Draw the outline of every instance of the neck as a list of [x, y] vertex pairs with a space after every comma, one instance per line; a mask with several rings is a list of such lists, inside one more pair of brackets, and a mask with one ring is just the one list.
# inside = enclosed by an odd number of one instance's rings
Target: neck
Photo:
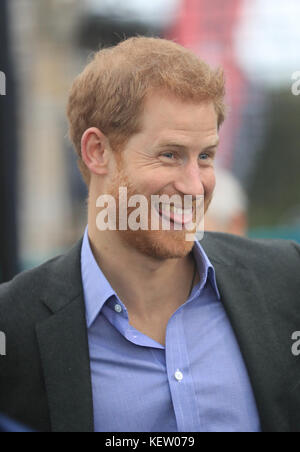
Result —
[[[144, 318], [153, 317], [157, 312], [157, 315], [169, 315], [185, 302], [189, 294], [194, 270], [194, 260], [191, 253], [183, 258], [161, 260], [145, 255], [131, 247], [127, 247], [120, 239], [117, 231], [99, 231], [96, 227], [96, 221], [89, 221], [89, 238], [91, 247], [96, 260], [102, 271], [121, 300], [132, 315]], [[193, 281], [197, 283], [197, 277]]]

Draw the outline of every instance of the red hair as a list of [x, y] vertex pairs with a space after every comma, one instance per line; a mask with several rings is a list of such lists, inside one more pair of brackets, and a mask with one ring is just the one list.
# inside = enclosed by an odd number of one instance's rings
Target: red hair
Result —
[[67, 111], [69, 123], [69, 134], [78, 156], [78, 166], [87, 185], [89, 185], [90, 174], [81, 157], [81, 139], [85, 131], [91, 127], [98, 127], [109, 139], [112, 147], [118, 149], [126, 145], [129, 138], [140, 130], [140, 120], [146, 96], [151, 90], [162, 89], [175, 95], [184, 101], [191, 101], [196, 102], [209, 101], [213, 102], [218, 118], [219, 128], [225, 119], [225, 106], [224, 102], [225, 90], [224, 74], [222, 69], [214, 70], [207, 64], [190, 51], [171, 41], [157, 38], [135, 37], [124, 41], [114, 47], [102, 49], [94, 55], [93, 59], [75, 80], [70, 93]]

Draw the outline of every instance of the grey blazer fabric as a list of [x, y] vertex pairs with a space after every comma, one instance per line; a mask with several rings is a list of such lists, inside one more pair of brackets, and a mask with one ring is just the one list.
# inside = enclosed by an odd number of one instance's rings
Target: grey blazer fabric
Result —
[[[93, 407], [89, 355], [80, 263], [82, 239], [66, 255], [55, 258], [35, 269], [22, 273], [9, 283], [0, 285], [0, 330], [6, 334], [6, 356], [0, 356], [0, 412], [36, 430], [46, 432], [93, 432]], [[292, 333], [300, 330], [300, 248], [296, 243], [285, 241], [256, 241], [218, 233], [207, 233], [201, 243], [216, 270], [217, 282], [221, 297], [237, 338], [248, 370], [258, 408], [263, 432], [300, 432], [300, 358], [292, 354]]]

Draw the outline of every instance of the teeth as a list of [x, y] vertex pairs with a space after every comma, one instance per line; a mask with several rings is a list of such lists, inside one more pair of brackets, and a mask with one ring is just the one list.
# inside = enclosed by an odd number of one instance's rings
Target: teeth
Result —
[[170, 208], [170, 212], [172, 212], [178, 215], [188, 215], [192, 213], [192, 209], [188, 209], [176, 208], [175, 206], [171, 205]]

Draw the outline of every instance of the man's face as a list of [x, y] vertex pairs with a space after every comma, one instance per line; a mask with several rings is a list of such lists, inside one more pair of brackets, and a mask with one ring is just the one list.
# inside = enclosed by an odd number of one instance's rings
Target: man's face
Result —
[[[114, 196], [119, 201], [119, 187], [128, 187], [128, 198], [134, 194], [144, 195], [149, 201], [149, 219], [151, 206], [150, 195], [179, 195], [183, 202], [184, 195], [190, 195], [191, 199], [195, 200], [197, 195], [204, 195], [204, 210], [206, 211], [211, 201], [215, 185], [214, 166], [214, 159], [218, 143], [217, 115], [212, 103], [197, 103], [183, 102], [169, 95], [156, 93], [147, 98], [142, 120], [142, 131], [132, 136], [126, 146], [122, 151], [122, 158], [118, 169], [111, 180], [108, 192]], [[194, 243], [186, 240], [186, 231], [184, 227], [180, 230], [174, 230], [171, 217], [171, 230], [145, 230], [131, 231], [118, 231], [123, 243], [149, 256], [160, 259], [185, 257], [191, 250]]]

